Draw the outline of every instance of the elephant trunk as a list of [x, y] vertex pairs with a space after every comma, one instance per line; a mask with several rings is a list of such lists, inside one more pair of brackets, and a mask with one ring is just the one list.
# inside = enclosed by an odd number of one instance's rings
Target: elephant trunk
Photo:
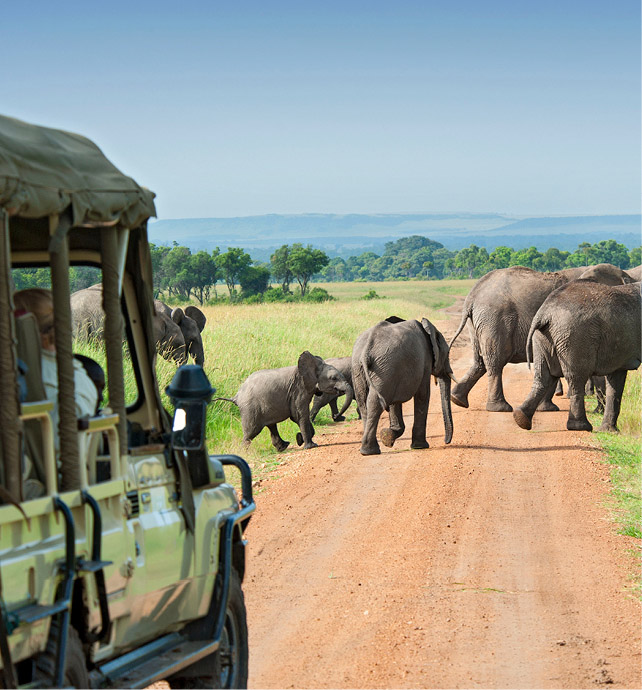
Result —
[[354, 398], [354, 394], [352, 386], [346, 383], [345, 401], [341, 409], [337, 415], [342, 417], [351, 404]]
[[445, 443], [448, 444], [451, 442], [453, 433], [453, 424], [450, 393], [451, 387], [451, 381], [449, 377], [442, 378], [439, 378], [439, 383], [441, 399], [442, 413], [444, 421], [445, 431]]

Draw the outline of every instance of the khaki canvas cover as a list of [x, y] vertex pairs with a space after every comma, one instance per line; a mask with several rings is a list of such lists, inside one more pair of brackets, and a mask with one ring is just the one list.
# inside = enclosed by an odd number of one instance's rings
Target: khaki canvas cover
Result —
[[119, 224], [129, 228], [138, 227], [151, 216], [155, 216], [154, 193], [141, 187], [131, 178], [121, 173], [91, 140], [77, 134], [34, 125], [12, 118], [0, 115], [0, 206], [11, 216], [20, 216], [24, 218], [39, 218], [60, 213], [71, 205], [74, 226]]

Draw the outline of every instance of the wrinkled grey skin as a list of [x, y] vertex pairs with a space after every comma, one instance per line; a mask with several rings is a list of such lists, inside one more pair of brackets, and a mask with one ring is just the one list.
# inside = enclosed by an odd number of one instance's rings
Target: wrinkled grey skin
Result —
[[[312, 407], [310, 414], [310, 421], [314, 422], [319, 411], [326, 405], [330, 405], [333, 422], [345, 421], [344, 415], [350, 404], [351, 400], [346, 399], [341, 410], [338, 409], [337, 401], [340, 395], [333, 393], [322, 393], [324, 394], [314, 396]], [[325, 359], [326, 363], [336, 368], [344, 377], [348, 383], [352, 386], [352, 379], [351, 370], [352, 356], [340, 358], [329, 358]]]
[[512, 413], [516, 422], [521, 428], [530, 429], [533, 416], [539, 402], [555, 384], [560, 375], [567, 379], [570, 404], [567, 426], [569, 430], [593, 430], [586, 416], [584, 402], [585, 386], [590, 376], [606, 376], [606, 401], [601, 431], [616, 431], [621, 399], [628, 370], [636, 370], [640, 365], [642, 356], [641, 329], [641, 314], [642, 303], [639, 282], [620, 286], [606, 286], [582, 279], [553, 292], [542, 305], [535, 316], [527, 340], [528, 359], [534, 362], [534, 381], [529, 397]]
[[[541, 273], [529, 268], [517, 266], [492, 271], [481, 278], [473, 287], [467, 296], [463, 305], [461, 322], [450, 344], [450, 348], [468, 321], [474, 359], [472, 366], [452, 389], [451, 401], [467, 409], [469, 392], [484, 374], [488, 372], [487, 410], [500, 412], [513, 411], [504, 396], [502, 382], [503, 367], [509, 363], [526, 362], [526, 340], [533, 317], [548, 295], [555, 289], [579, 277], [588, 267], [582, 267], [551, 273]], [[555, 410], [559, 409], [550, 398], [542, 400], [542, 410]]]
[[196, 365], [204, 366], [204, 349], [201, 334], [206, 323], [206, 318], [202, 311], [196, 307], [191, 305], [184, 310], [179, 307], [171, 310], [171, 308], [159, 300], [154, 300], [154, 305], [157, 313], [162, 313], [179, 327], [182, 333], [187, 351], [188, 356], [192, 356]]
[[[102, 285], [98, 284], [71, 294], [71, 307], [74, 336], [84, 338], [91, 336], [102, 337], [104, 314], [102, 307]], [[156, 312], [153, 318], [153, 324], [156, 347], [158, 351], [163, 357], [180, 365], [187, 362], [184, 337], [178, 325], [163, 313]]]
[[314, 394], [329, 393], [338, 395], [343, 394], [351, 401], [353, 397], [352, 388], [337, 369], [327, 364], [319, 357], [305, 350], [299, 357], [297, 365], [283, 368], [256, 371], [247, 378], [231, 401], [239, 407], [243, 431], [243, 441], [248, 443], [259, 434], [264, 427], [269, 427], [272, 443], [277, 451], [282, 451], [290, 445], [279, 436], [277, 423], [290, 419], [299, 425], [300, 431], [297, 435], [297, 443], [307, 449], [317, 447], [312, 439], [315, 432], [311, 422], [309, 413], [311, 400]]
[[403, 418], [402, 404], [414, 397], [414, 414], [411, 449], [429, 448], [426, 438], [426, 425], [430, 396], [430, 375], [435, 376], [439, 381], [445, 429], [445, 443], [451, 443], [453, 428], [450, 401], [450, 383], [452, 372], [449, 361], [449, 348], [442, 334], [427, 319], [402, 321], [391, 316], [391, 320], [382, 321], [358, 336], [354, 346], [352, 358], [352, 372], [355, 395], [363, 419], [363, 433], [360, 451], [362, 455], [380, 454], [380, 448], [376, 438], [378, 422], [383, 411], [389, 410], [390, 427], [381, 431], [381, 442], [392, 448], [396, 439], [402, 435], [405, 429]]
[[579, 279], [590, 279], [605, 285], [618, 285], [629, 284], [635, 282], [633, 278], [628, 273], [617, 267], [608, 263], [602, 263], [590, 267], [580, 275]]
[[642, 264], [639, 266], [627, 269], [626, 272], [633, 280], [634, 282], [638, 282], [642, 280]]

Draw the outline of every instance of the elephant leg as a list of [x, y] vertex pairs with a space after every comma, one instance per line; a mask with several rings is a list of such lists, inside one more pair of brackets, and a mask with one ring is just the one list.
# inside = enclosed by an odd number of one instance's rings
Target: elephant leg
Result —
[[280, 452], [284, 451], [290, 444], [286, 441], [281, 438], [277, 428], [277, 424], [269, 424], [268, 428], [270, 432], [271, 438], [272, 443], [276, 450]]
[[425, 449], [429, 448], [429, 444], [426, 438], [426, 426], [430, 395], [430, 381], [428, 380], [425, 391], [417, 394], [414, 398], [414, 414], [411, 445], [411, 449]]
[[559, 379], [552, 375], [546, 362], [536, 364], [533, 384], [529, 394], [522, 404], [513, 411], [513, 417], [515, 421], [521, 428], [529, 430], [532, 428], [532, 419], [542, 400], [549, 399], [553, 395]]
[[502, 412], [512, 412], [513, 408], [506, 400], [504, 396], [502, 381], [503, 366], [498, 363], [494, 363], [487, 366], [488, 374], [488, 392], [486, 408], [487, 411]]
[[243, 431], [243, 441], [247, 446], [262, 430], [265, 425], [246, 413], [245, 416], [241, 411], [241, 420]]
[[324, 396], [314, 396], [313, 403], [310, 413], [310, 421], [313, 422], [321, 408], [327, 403], [323, 400]]
[[331, 410], [332, 417], [333, 421], [338, 422], [345, 421], [345, 416], [339, 414], [338, 406], [337, 401], [339, 396], [335, 396], [329, 403]]
[[564, 392], [563, 391], [563, 386], [560, 378], [557, 383], [556, 388], [554, 394], [555, 396], [559, 397], [563, 396]]
[[380, 433], [380, 441], [387, 447], [392, 447], [397, 438], [398, 438], [405, 432], [405, 424], [403, 418], [402, 404], [398, 403], [391, 406], [389, 412], [389, 417], [390, 427], [382, 429]]
[[299, 425], [300, 431], [296, 436], [297, 443], [299, 446], [303, 445], [304, 449], [309, 449], [318, 447], [318, 444], [314, 443], [312, 439], [315, 433], [314, 428], [310, 420], [309, 415], [305, 415], [297, 420], [293, 420]]
[[364, 428], [360, 451], [362, 455], [367, 455], [380, 454], [381, 450], [376, 439], [376, 435], [378, 423], [383, 410], [379, 397], [372, 387], [368, 392], [363, 412]]
[[568, 384], [568, 395], [570, 402], [570, 406], [567, 424], [567, 430], [592, 431], [592, 426], [587, 417], [584, 402], [584, 394], [586, 381], [586, 377], [575, 376], [577, 377], [567, 378]]
[[604, 414], [602, 423], [598, 431], [618, 432], [617, 421], [619, 416], [621, 401], [626, 381], [627, 374], [627, 370], [620, 370], [606, 376], [606, 399], [604, 409]]
[[606, 398], [606, 378], [603, 376], [597, 376], [591, 378], [596, 398], [596, 406], [593, 413], [599, 414], [603, 414], [605, 410]]
[[481, 377], [486, 373], [486, 366], [481, 356], [477, 343], [473, 342], [474, 360], [472, 365], [468, 371], [451, 390], [451, 402], [463, 408], [469, 408], [468, 395], [470, 391]]

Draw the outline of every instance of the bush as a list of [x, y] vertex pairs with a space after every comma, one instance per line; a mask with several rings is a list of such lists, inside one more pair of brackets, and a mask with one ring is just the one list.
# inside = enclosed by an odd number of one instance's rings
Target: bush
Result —
[[308, 292], [302, 300], [302, 301], [307, 302], [319, 303], [322, 302], [335, 300], [335, 298], [328, 293], [325, 289], [319, 287], [315, 287]]
[[263, 301], [267, 303], [284, 302], [292, 302], [296, 301], [294, 295], [290, 292], [284, 292], [281, 287], [269, 287], [263, 294]]
[[372, 289], [362, 297], [359, 299], [364, 300], [383, 299], [377, 293], [374, 289]]

